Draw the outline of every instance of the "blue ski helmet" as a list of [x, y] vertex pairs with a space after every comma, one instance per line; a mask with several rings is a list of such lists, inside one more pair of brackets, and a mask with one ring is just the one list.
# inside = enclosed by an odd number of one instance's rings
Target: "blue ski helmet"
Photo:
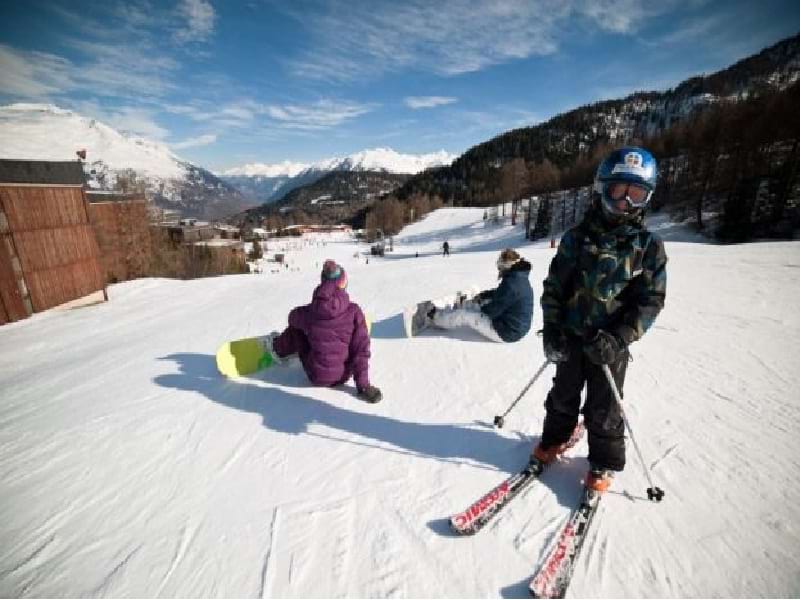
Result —
[[599, 165], [595, 177], [593, 191], [599, 195], [603, 211], [613, 220], [627, 220], [640, 215], [649, 203], [656, 186], [657, 174], [656, 160], [649, 151], [638, 147], [624, 147], [611, 152]]

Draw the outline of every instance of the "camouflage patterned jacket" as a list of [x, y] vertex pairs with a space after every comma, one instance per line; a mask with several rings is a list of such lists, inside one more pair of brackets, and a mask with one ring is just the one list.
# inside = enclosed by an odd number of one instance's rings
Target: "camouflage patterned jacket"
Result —
[[592, 206], [581, 223], [564, 234], [543, 285], [542, 304], [544, 325], [556, 325], [569, 335], [591, 339], [600, 328], [616, 335], [627, 344], [639, 339], [652, 324], [664, 305], [666, 289], [666, 255], [663, 242], [645, 228], [642, 219], [610, 229], [605, 223], [599, 208]]

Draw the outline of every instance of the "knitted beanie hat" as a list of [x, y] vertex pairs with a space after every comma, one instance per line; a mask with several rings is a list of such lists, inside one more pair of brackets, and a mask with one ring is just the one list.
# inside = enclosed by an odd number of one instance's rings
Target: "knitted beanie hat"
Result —
[[503, 272], [509, 269], [521, 259], [521, 257], [514, 249], [507, 248], [501, 252], [496, 264], [499, 271]]
[[335, 281], [337, 286], [342, 289], [346, 288], [348, 282], [347, 275], [344, 269], [333, 260], [329, 259], [324, 262], [321, 274], [321, 281]]

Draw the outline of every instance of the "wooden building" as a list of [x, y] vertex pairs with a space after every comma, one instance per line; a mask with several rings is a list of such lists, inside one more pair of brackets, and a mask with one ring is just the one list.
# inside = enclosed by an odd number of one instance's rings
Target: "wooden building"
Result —
[[149, 225], [148, 203], [143, 194], [124, 194], [109, 192], [87, 191], [88, 213], [98, 244], [106, 283], [114, 283], [142, 277], [148, 274], [152, 253]]
[[0, 160], [0, 324], [23, 319], [34, 313], [77, 299], [103, 289], [105, 284], [96, 237], [90, 219], [84, 188], [84, 175], [81, 163], [77, 161], [56, 162], [42, 161]]

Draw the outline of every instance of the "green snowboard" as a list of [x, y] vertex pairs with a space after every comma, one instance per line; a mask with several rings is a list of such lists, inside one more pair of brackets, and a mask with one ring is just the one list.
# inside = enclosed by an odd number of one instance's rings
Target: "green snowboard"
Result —
[[270, 336], [262, 336], [237, 340], [224, 343], [216, 352], [216, 364], [221, 374], [230, 377], [236, 377], [250, 374], [271, 366], [275, 361], [267, 346], [270, 340]]

